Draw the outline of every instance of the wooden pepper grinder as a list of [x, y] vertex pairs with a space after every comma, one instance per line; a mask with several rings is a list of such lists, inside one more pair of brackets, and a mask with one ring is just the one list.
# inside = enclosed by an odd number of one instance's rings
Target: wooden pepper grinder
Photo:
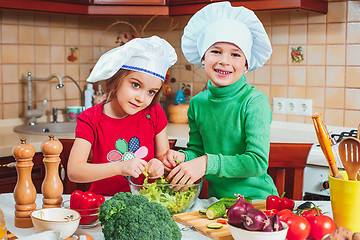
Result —
[[43, 152], [44, 157], [43, 161], [45, 166], [45, 177], [41, 189], [43, 196], [43, 208], [60, 207], [63, 199], [62, 197], [63, 189], [63, 185], [60, 179], [59, 174], [59, 165], [61, 160], [59, 156], [62, 151], [63, 147], [60, 141], [54, 140], [54, 136], [49, 136], [49, 140], [43, 142], [41, 146], [42, 154]]
[[17, 181], [16, 185], [14, 189], [15, 211], [14, 223], [15, 227], [24, 228], [28, 228], [33, 227], [32, 221], [30, 215], [32, 211], [36, 209], [36, 189], [32, 181], [31, 172], [34, 164], [32, 160], [35, 154], [35, 150], [33, 146], [29, 144], [26, 144], [26, 139], [21, 139], [21, 144], [20, 144], [12, 148], [12, 153], [16, 161], [17, 177]]

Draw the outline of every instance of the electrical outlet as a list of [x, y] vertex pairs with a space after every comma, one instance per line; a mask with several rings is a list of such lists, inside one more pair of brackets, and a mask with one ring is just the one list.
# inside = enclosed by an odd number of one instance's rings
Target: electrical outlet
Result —
[[312, 114], [312, 100], [310, 99], [305, 99], [285, 98], [273, 98], [273, 113], [285, 114], [296, 115], [300, 115], [311, 116]]
[[287, 103], [286, 98], [273, 98], [273, 113], [286, 114], [286, 107]]

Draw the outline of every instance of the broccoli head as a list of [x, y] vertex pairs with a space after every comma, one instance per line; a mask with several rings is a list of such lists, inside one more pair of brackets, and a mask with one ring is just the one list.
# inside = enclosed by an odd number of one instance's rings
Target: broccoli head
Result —
[[103, 226], [102, 231], [104, 234], [106, 240], [180, 240], [182, 236], [178, 225], [176, 224], [168, 210], [160, 204], [155, 202], [150, 202], [144, 195], [133, 195], [128, 192], [119, 192], [110, 199], [105, 201], [101, 206], [99, 212], [99, 220]]

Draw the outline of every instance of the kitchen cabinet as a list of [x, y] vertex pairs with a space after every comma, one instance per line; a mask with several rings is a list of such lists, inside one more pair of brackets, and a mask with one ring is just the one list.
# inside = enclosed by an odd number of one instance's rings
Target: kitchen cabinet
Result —
[[[11, 156], [0, 158], [0, 193], [4, 193], [13, 192], [17, 182], [17, 172], [15, 166], [9, 167], [5, 166], [9, 163], [16, 162], [16, 160]], [[64, 195], [65, 193], [71, 194], [75, 190], [80, 190], [85, 191], [89, 189], [91, 183], [85, 184], [74, 183], [70, 181], [67, 177], [66, 170], [68, 156], [71, 149], [72, 143], [71, 141], [71, 145], [68, 143], [63, 143], [64, 151], [60, 154], [61, 162], [59, 169], [59, 176], [61, 176], [61, 169], [65, 170], [65, 177], [62, 181], [64, 190], [63, 191]], [[32, 175], [31, 175], [33, 183], [36, 189], [37, 193], [41, 193], [41, 186], [43, 181], [45, 177], [45, 167], [43, 161], [43, 154], [41, 152], [34, 154], [33, 161], [34, 165], [32, 169]]]
[[[16, 168], [14, 165], [11, 167], [5, 166], [10, 163], [16, 162], [15, 158], [12, 156], [7, 156], [9, 157], [4, 157], [0, 158], [0, 193], [4, 193], [13, 192], [16, 184], [17, 182], [17, 173]], [[38, 193], [41, 193], [41, 188], [42, 182], [45, 176], [45, 168], [43, 162], [42, 163], [43, 158], [43, 154], [41, 153], [36, 153], [33, 158], [33, 161], [34, 165], [32, 169], [32, 180]]]
[[[2, 0], [0, 3], [0, 8], [37, 11], [65, 13], [96, 16], [97, 15], [114, 15], [118, 16], [123, 15], [129, 16], [160, 15], [166, 16], [189, 15], [193, 14], [209, 3], [221, 0], [132, 0], [47, 0]], [[327, 13], [329, 3], [325, 0], [245, 0], [241, 1], [233, 0], [231, 2], [233, 6], [244, 6], [255, 11], [286, 10], [299, 10], [312, 11], [322, 13]]]

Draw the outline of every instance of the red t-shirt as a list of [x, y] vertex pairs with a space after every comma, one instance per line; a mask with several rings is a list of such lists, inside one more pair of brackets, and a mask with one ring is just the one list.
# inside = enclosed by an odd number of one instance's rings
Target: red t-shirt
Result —
[[[122, 119], [115, 119], [108, 116], [102, 112], [103, 102], [86, 110], [77, 117], [77, 124], [75, 134], [76, 138], [82, 138], [88, 141], [92, 144], [93, 160], [93, 164], [104, 163], [125, 160], [130, 156], [130, 158], [137, 157], [148, 161], [154, 158], [155, 144], [155, 136], [163, 130], [166, 126], [168, 121], [162, 108], [158, 102], [155, 106], [143, 110], [133, 115], [130, 115]], [[89, 190], [97, 194], [109, 195], [113, 195], [118, 192], [123, 192], [130, 191], [129, 182], [123, 175], [116, 176], [93, 182]]]

